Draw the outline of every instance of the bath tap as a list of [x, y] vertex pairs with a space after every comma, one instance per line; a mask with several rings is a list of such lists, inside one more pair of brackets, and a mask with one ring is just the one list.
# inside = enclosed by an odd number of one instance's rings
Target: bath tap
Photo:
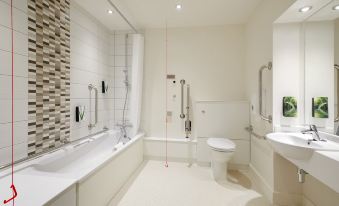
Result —
[[[316, 125], [309, 125], [309, 129], [308, 130], [304, 130], [300, 132], [303, 134], [312, 134], [313, 138], [314, 139], [309, 140], [308, 143], [309, 145], [311, 141], [326, 141], [326, 140], [321, 138], [318, 132]], [[317, 138], [314, 138], [315, 137]]]
[[123, 124], [117, 124], [115, 125], [119, 127], [121, 132], [121, 136], [118, 141], [119, 144], [121, 137], [127, 138], [127, 139], [131, 140], [131, 138], [127, 135], [127, 131], [126, 128], [132, 128], [133, 126], [132, 124], [125, 122], [121, 123]]

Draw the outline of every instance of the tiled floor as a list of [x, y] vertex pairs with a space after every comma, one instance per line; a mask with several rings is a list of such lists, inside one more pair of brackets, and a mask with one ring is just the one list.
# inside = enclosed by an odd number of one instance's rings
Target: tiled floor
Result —
[[190, 166], [186, 163], [182, 163], [170, 162], [168, 168], [164, 167], [164, 163], [159, 161], [147, 161], [139, 171], [112, 201], [109, 206], [268, 206], [268, 203], [262, 195], [255, 191], [250, 179], [244, 173], [236, 171], [229, 172], [229, 182], [225, 183], [217, 183], [212, 178], [210, 168], [206, 167], [202, 167], [195, 165]]

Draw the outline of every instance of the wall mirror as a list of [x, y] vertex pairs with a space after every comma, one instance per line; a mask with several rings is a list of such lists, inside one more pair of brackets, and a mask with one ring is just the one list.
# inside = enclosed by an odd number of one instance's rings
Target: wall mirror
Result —
[[338, 82], [339, 46], [339, 1], [335, 0], [328, 3], [304, 21], [303, 25], [304, 37], [304, 82], [305, 86], [304, 97], [304, 104], [305, 124], [316, 124], [320, 131], [331, 133], [339, 134], [338, 127], [338, 95]]

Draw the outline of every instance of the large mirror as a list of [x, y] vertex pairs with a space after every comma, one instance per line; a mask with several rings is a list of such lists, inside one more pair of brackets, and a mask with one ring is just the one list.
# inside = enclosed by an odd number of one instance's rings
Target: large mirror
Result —
[[305, 80], [305, 96], [304, 100], [305, 108], [305, 124], [316, 124], [320, 131], [337, 134], [339, 135], [338, 126], [338, 88], [338, 66], [336, 66], [339, 62], [339, 1], [337, 0], [331, 2], [309, 17], [303, 24], [304, 32], [304, 43], [305, 48], [304, 52]]

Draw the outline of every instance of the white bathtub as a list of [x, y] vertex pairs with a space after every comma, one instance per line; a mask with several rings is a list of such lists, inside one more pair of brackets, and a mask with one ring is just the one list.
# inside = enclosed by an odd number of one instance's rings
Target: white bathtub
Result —
[[[75, 206], [75, 205], [82, 206], [92, 205], [101, 206], [107, 205], [110, 200], [118, 191], [143, 161], [143, 145], [142, 140], [143, 134], [139, 134], [123, 145], [115, 150], [114, 147], [118, 140], [119, 136], [116, 131], [109, 131], [78, 142], [68, 146], [58, 151], [44, 156], [16, 167], [15, 177], [19, 177], [15, 183], [18, 193], [20, 194], [16, 200], [16, 205], [51, 205], [56, 206], [60, 205]], [[39, 182], [34, 185], [27, 183], [27, 179], [34, 182], [34, 178], [39, 181], [51, 180], [50, 176], [54, 178], [54, 183], [40, 187], [44, 184]], [[7, 182], [11, 176], [5, 176], [0, 178], [0, 182]], [[4, 191], [9, 189], [4, 187]]]

